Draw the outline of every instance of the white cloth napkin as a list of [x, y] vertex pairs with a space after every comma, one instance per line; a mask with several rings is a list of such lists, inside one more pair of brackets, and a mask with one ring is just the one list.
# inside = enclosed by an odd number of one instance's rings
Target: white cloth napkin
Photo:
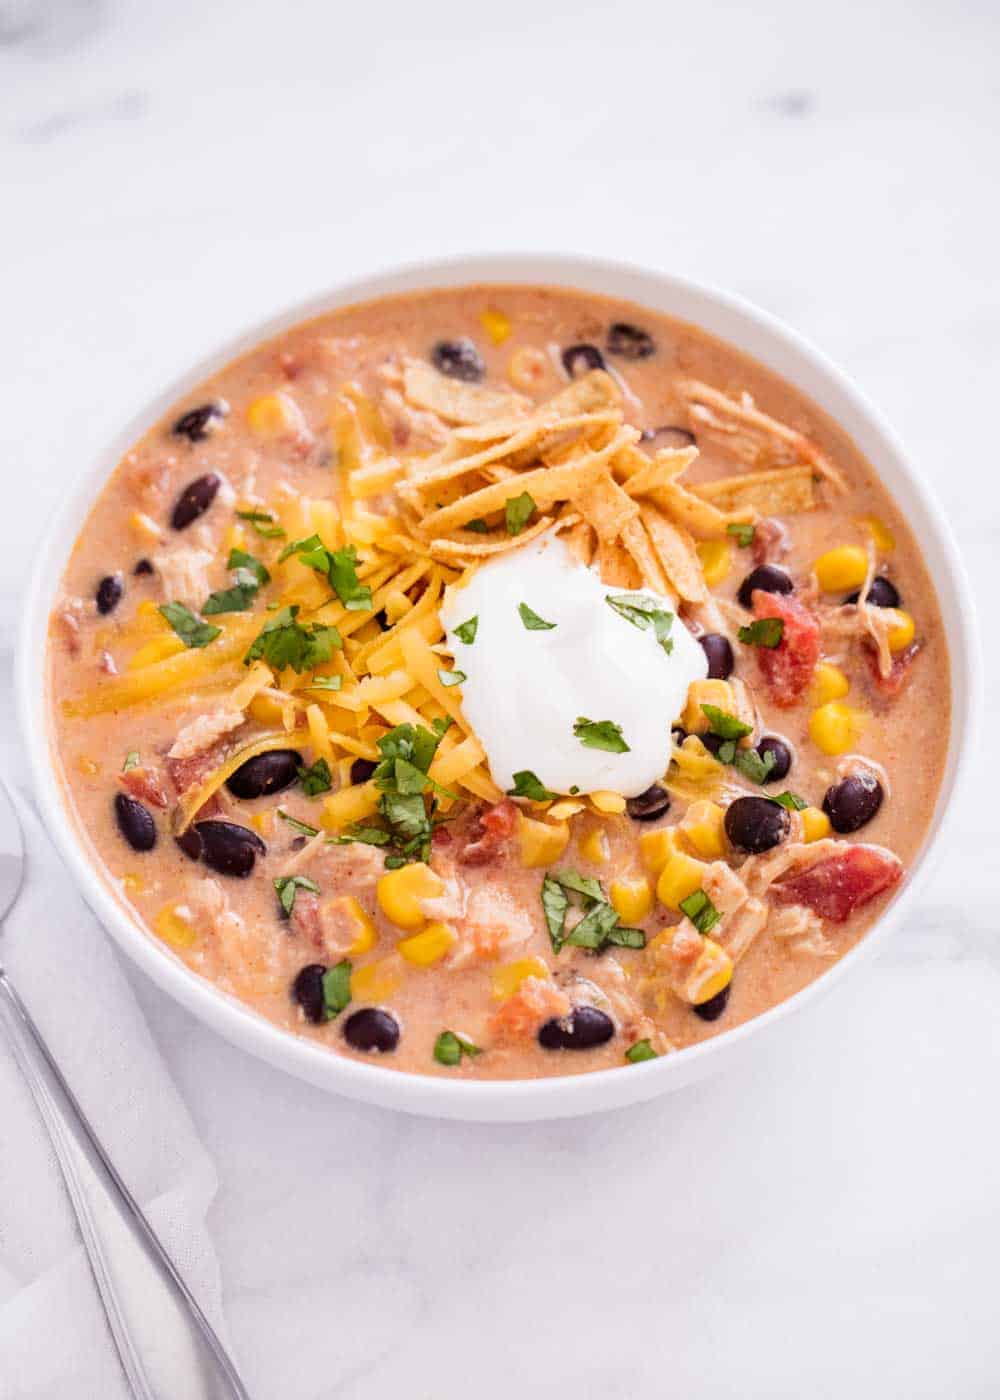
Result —
[[[26, 839], [27, 869], [22, 893], [0, 936], [0, 957], [109, 1154], [214, 1326], [223, 1334], [218, 1267], [204, 1217], [217, 1188], [216, 1174], [156, 1048], [108, 938], [75, 891], [26, 798], [14, 792]], [[42, 1122], [0, 1030], [0, 1400], [118, 1400], [129, 1395], [89, 1271], [72, 1211]]]

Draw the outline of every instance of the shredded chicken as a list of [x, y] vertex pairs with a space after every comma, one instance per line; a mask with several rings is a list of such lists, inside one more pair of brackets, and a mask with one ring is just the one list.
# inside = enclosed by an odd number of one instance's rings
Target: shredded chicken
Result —
[[80, 626], [85, 610], [85, 605], [82, 599], [76, 597], [72, 597], [67, 599], [55, 615], [71, 655], [78, 655], [80, 650]]
[[771, 914], [768, 924], [768, 932], [772, 937], [788, 942], [792, 953], [829, 957], [835, 954], [835, 947], [823, 932], [823, 921], [815, 912], [801, 905], [791, 905], [778, 909]]
[[860, 772], [865, 772], [873, 774], [881, 784], [886, 798], [891, 797], [891, 782], [887, 770], [884, 765], [867, 756], [856, 754], [848, 754], [841, 758], [836, 765], [836, 771], [839, 778], [847, 777]]
[[186, 760], [209, 749], [223, 736], [229, 733], [244, 722], [244, 713], [240, 710], [227, 710], [219, 709], [200, 716], [182, 728], [168, 752], [168, 757], [177, 760]]
[[771, 885], [792, 871], [799, 872], [834, 854], [842, 848], [842, 843], [830, 838], [826, 838], [810, 843], [790, 841], [765, 854], [748, 857], [741, 867], [740, 874], [750, 893], [758, 897], [765, 896]]
[[160, 581], [165, 600], [181, 602], [186, 606], [195, 608], [203, 604], [210, 590], [208, 571], [214, 560], [214, 556], [209, 550], [184, 547], [167, 552], [154, 554], [151, 559]]
[[430, 411], [415, 408], [408, 404], [396, 388], [388, 385], [379, 392], [378, 405], [393, 436], [394, 443], [412, 452], [429, 452], [443, 447], [450, 439], [450, 431], [438, 416]]

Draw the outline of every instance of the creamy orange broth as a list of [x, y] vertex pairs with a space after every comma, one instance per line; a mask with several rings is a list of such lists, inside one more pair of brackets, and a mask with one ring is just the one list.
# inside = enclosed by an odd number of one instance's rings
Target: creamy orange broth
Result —
[[[300, 838], [275, 809], [321, 828], [326, 794], [308, 797], [297, 783], [273, 795], [241, 800], [222, 787], [207, 815], [255, 830], [266, 847], [246, 879], [218, 872], [183, 853], [171, 835], [186, 772], [166, 756], [185, 725], [220, 712], [246, 669], [241, 658], [290, 582], [276, 562], [282, 545], [305, 533], [300, 498], [334, 502], [330, 530], [349, 506], [342, 446], [328, 426], [333, 395], [351, 381], [381, 416], [384, 452], [418, 462], [449, 435], [402, 395], [391, 368], [403, 354], [426, 360], [436, 342], [470, 338], [485, 363], [485, 384], [543, 402], [569, 383], [558, 351], [581, 342], [597, 346], [623, 391], [623, 420], [647, 431], [669, 425], [693, 432], [700, 454], [683, 479], [688, 486], [802, 459], [782, 449], [751, 463], [699, 418], [679, 386], [693, 378], [736, 398], [747, 392], [764, 413], [803, 434], [843, 474], [846, 492], [817, 485], [817, 507], [780, 518], [788, 549], [781, 554], [774, 526], [758, 521], [755, 544], [794, 580], [794, 597], [823, 622], [820, 651], [846, 675], [858, 730], [842, 756], [824, 753], [809, 736], [816, 682], [789, 707], [777, 705], [760, 672], [759, 649], [738, 642], [736, 630], [753, 616], [732, 603], [755, 552], [727, 536], [730, 565], [710, 591], [724, 611], [682, 606], [679, 621], [706, 632], [720, 615], [759, 714], [751, 739], [778, 734], [794, 755], [788, 776], [761, 787], [726, 767], [724, 797], [795, 792], [814, 810], [856, 756], [878, 766], [885, 798], [875, 818], [837, 843], [884, 847], [909, 868], [921, 846], [942, 773], [949, 726], [948, 650], [931, 581], [902, 513], [845, 432], [771, 371], [698, 329], [630, 304], [550, 288], [472, 287], [392, 298], [327, 314], [263, 344], [203, 382], [126, 454], [97, 498], [66, 567], [49, 637], [54, 758], [80, 832], [100, 869], [147, 930], [194, 971], [269, 1019], [338, 1053], [414, 1072], [487, 1078], [532, 1077], [627, 1065], [626, 1050], [645, 1040], [661, 1055], [736, 1026], [806, 986], [857, 942], [891, 896], [882, 892], [840, 922], [815, 916], [790, 933], [788, 910], [804, 906], [764, 891], [765, 919], [745, 950], [733, 947], [733, 970], [715, 1020], [704, 1019], [678, 990], [687, 966], [673, 935], [682, 915], [655, 899], [647, 918], [621, 920], [644, 931], [647, 948], [553, 949], [539, 898], [545, 867], [524, 867], [514, 808], [498, 804], [481, 865], [465, 860], [486, 805], [465, 789], [430, 857], [452, 900], [427, 909], [427, 922], [446, 922], [456, 940], [440, 960], [419, 967], [397, 951], [411, 934], [387, 918], [375, 896], [385, 853], [366, 844], [317, 844], [300, 868], [320, 891], [298, 890], [291, 919], [282, 916], [273, 881], [288, 870]], [[867, 520], [877, 521], [877, 573], [891, 580], [915, 626], [915, 645], [894, 658], [900, 693], [888, 694], [854, 609], [833, 614], [846, 592], [818, 592], [810, 576], [817, 557], [836, 545], [870, 546]], [[585, 807], [569, 819], [569, 844], [552, 866], [609, 882], [659, 880], [639, 842], [645, 833], [679, 825], [697, 793], [673, 791], [668, 813], [646, 823]], [[199, 651], [185, 650], [155, 609], [185, 592], [195, 614], [209, 593], [232, 586], [225, 559], [234, 544], [265, 563], [274, 577], [245, 611], [207, 617], [223, 634]], [[311, 1022], [291, 989], [303, 966], [332, 967], [349, 960], [351, 1003], [328, 1021]], [[584, 1050], [544, 1048], [538, 1030], [585, 1005], [610, 1019], [612, 1038]], [[120, 679], [147, 676], [173, 650], [207, 659], [204, 672], [179, 688], [128, 704]], [[382, 1007], [398, 1025], [398, 1044], [388, 1054], [352, 1048], [343, 1034], [353, 1012]], [[129, 787], [155, 826], [155, 847], [134, 851], [119, 829], [114, 802]], [[260, 707], [191, 760], [211, 768], [231, 748], [283, 722]], [[209, 507], [183, 530], [170, 528], [175, 503], [188, 484], [211, 472], [224, 482]], [[607, 353], [609, 325], [636, 325], [651, 335], [656, 351], [641, 359]], [[170, 430], [181, 414], [221, 399], [228, 410], [199, 441]], [[482, 1052], [446, 1066], [434, 1058], [435, 1041], [447, 1029], [465, 1036]], [[352, 894], [372, 924], [371, 947], [358, 951], [357, 929], [328, 903]], [[237, 507], [272, 514], [287, 537], [266, 539], [234, 514]], [[308, 766], [318, 756], [300, 710], [287, 742]], [[355, 716], [310, 691], [334, 730], [356, 737]], [[121, 574], [122, 596], [106, 614], [94, 602], [101, 580]], [[333, 740], [333, 786], [346, 778], [353, 755]], [[726, 841], [720, 861], [739, 875], [748, 857]], [[259, 401], [280, 391], [288, 399], [278, 420]], [[368, 716], [369, 735], [392, 728], [375, 705]], [[368, 511], [396, 509], [388, 493], [361, 502]], [[684, 440], [676, 434], [640, 442], [643, 452]], [[726, 951], [727, 917], [707, 934]], [[594, 831], [605, 833], [607, 858], [595, 863]], [[801, 838], [801, 817], [790, 814], [788, 842]], [[119, 696], [94, 714], [93, 696]], [[683, 836], [680, 851], [707, 859]], [[378, 634], [368, 613], [360, 637]], [[155, 560], [151, 572], [135, 573], [139, 560]], [[223, 651], [239, 627], [249, 636]], [[132, 776], [120, 770], [134, 751]]]

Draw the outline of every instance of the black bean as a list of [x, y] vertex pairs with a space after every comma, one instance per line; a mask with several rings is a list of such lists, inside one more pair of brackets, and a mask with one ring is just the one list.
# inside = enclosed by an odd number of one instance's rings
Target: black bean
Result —
[[205, 863], [220, 874], [244, 878], [252, 872], [257, 854], [265, 855], [267, 848], [259, 836], [252, 830], [232, 822], [220, 820], [205, 820], [194, 824], [202, 843], [201, 856]]
[[374, 774], [377, 764], [369, 760], [360, 758], [353, 761], [350, 771], [350, 780], [352, 785], [367, 782]]
[[135, 565], [133, 569], [133, 575], [137, 576], [153, 574], [154, 570], [152, 562], [147, 558], [141, 558]]
[[662, 786], [654, 784], [639, 795], [627, 799], [626, 808], [629, 816], [638, 821], [649, 821], [663, 815], [669, 810], [671, 803], [669, 794]]
[[731, 644], [724, 635], [710, 633], [701, 635], [698, 639], [708, 661], [708, 678], [727, 679], [734, 669], [734, 656]]
[[237, 798], [252, 799], [282, 791], [296, 781], [298, 770], [302, 763], [302, 756], [298, 751], [291, 749], [279, 749], [259, 754], [249, 759], [230, 776], [226, 783], [228, 790]]
[[296, 976], [291, 989], [292, 998], [301, 1006], [308, 1020], [314, 1023], [322, 1023], [325, 1018], [325, 999], [323, 981], [326, 969], [323, 965], [314, 963], [304, 966]]
[[391, 1014], [379, 1008], [364, 1008], [353, 1013], [344, 1024], [344, 1037], [353, 1048], [365, 1052], [378, 1051], [382, 1053], [390, 1053], [396, 1049], [400, 1036], [400, 1026]]
[[197, 861], [201, 859], [203, 846], [202, 840], [195, 826], [189, 826], [182, 835], [175, 837], [176, 842], [180, 849], [191, 859]]
[[581, 1006], [573, 1009], [567, 1017], [559, 1019], [551, 1019], [545, 1022], [538, 1031], [537, 1040], [542, 1047], [551, 1050], [565, 1049], [570, 1050], [584, 1050], [604, 1044], [615, 1035], [614, 1023], [607, 1014], [591, 1006]]
[[792, 580], [785, 570], [774, 564], [762, 564], [751, 571], [742, 582], [737, 597], [742, 606], [748, 609], [752, 608], [752, 595], [755, 590], [761, 590], [770, 593], [785, 594], [792, 593], [794, 586]]
[[475, 344], [469, 338], [461, 338], [451, 341], [439, 341], [431, 350], [431, 358], [434, 365], [442, 374], [467, 382], [479, 382], [485, 377], [486, 367]]
[[100, 614], [105, 615], [113, 611], [120, 601], [124, 593], [124, 583], [121, 573], [114, 573], [101, 579], [96, 591], [95, 597], [97, 609]]
[[657, 440], [663, 445], [678, 448], [695, 445], [696, 441], [695, 433], [686, 428], [673, 425], [665, 425], [641, 431], [640, 442], [646, 442]]
[[203, 514], [212, 504], [221, 483], [219, 476], [214, 473], [209, 473], [190, 482], [177, 499], [171, 515], [171, 525], [176, 530], [181, 530], [186, 528]]
[[884, 792], [881, 784], [872, 772], [860, 770], [833, 785], [827, 790], [822, 806], [835, 831], [842, 834], [856, 831], [873, 819], [881, 807], [884, 797]]
[[[896, 608], [900, 606], [901, 600], [900, 594], [894, 584], [884, 576], [875, 576], [866, 595], [866, 602], [873, 606], [884, 608]], [[860, 596], [860, 590], [856, 590], [844, 599], [844, 604], [857, 604]]]
[[699, 734], [698, 736], [704, 746], [713, 756], [717, 756], [721, 748], [727, 741], [720, 735], [710, 731]]
[[562, 351], [561, 357], [564, 368], [572, 380], [579, 375], [594, 370], [605, 370], [605, 362], [602, 353], [596, 346], [586, 343], [580, 343], [569, 346]]
[[185, 436], [193, 443], [203, 440], [208, 437], [217, 421], [221, 421], [228, 411], [228, 405], [220, 401], [202, 404], [184, 413], [173, 425], [171, 431], [174, 435]]
[[648, 332], [629, 323], [617, 322], [610, 326], [606, 343], [608, 352], [628, 360], [639, 360], [652, 356], [656, 350], [655, 342]]
[[730, 994], [731, 984], [727, 984], [722, 990], [706, 1001], [692, 1007], [693, 1011], [702, 1019], [709, 1022], [717, 1020], [722, 1014], [726, 1008]]
[[732, 845], [741, 850], [755, 854], [769, 850], [780, 844], [788, 834], [790, 827], [790, 815], [787, 809], [764, 796], [744, 796], [733, 801], [726, 810], [724, 823], [727, 836]]
[[774, 761], [765, 781], [774, 782], [784, 779], [790, 770], [792, 763], [792, 753], [790, 747], [783, 739], [773, 735], [765, 735], [756, 746], [756, 751], [764, 760], [766, 753], [772, 753]]
[[117, 823], [122, 836], [134, 850], [141, 852], [149, 851], [155, 846], [157, 837], [155, 822], [146, 807], [136, 799], [124, 793], [119, 793], [115, 796], [114, 804]]

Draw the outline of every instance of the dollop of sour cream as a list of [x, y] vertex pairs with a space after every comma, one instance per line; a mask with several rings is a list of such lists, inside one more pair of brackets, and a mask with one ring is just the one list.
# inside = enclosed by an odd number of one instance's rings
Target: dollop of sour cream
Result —
[[[638, 795], [664, 776], [670, 760], [672, 724], [682, 711], [691, 681], [707, 676], [707, 661], [701, 646], [676, 615], [670, 628], [671, 650], [664, 650], [652, 629], [638, 627], [608, 602], [608, 598], [655, 599], [664, 612], [675, 613], [675, 602], [646, 590], [633, 593], [605, 585], [596, 571], [580, 563], [557, 536], [549, 534], [480, 567], [465, 586], [448, 588], [440, 611], [457, 669], [466, 674], [461, 693], [465, 716], [486, 752], [493, 779], [505, 792], [513, 788], [516, 771], [532, 771], [545, 787], [560, 794], [609, 790], [627, 796]], [[628, 752], [610, 752], [587, 745], [575, 730], [581, 720], [618, 725]], [[522, 616], [521, 604], [551, 628], [529, 627]]]

